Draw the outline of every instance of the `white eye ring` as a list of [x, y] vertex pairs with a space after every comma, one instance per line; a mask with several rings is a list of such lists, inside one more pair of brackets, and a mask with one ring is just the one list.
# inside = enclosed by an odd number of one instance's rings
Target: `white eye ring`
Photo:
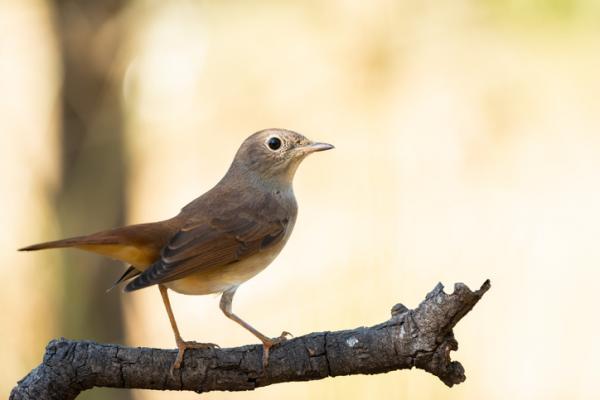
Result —
[[278, 150], [282, 147], [283, 141], [277, 136], [273, 136], [269, 138], [268, 138], [266, 142], [266, 145], [268, 149], [272, 151], [276, 151]]

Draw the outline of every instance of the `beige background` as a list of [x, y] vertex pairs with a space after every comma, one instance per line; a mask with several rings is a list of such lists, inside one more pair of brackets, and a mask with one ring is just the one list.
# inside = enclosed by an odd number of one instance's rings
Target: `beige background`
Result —
[[[356, 376], [272, 386], [250, 393], [212, 393], [202, 399], [352, 399], [375, 398], [438, 399], [597, 399], [600, 346], [597, 287], [600, 276], [600, 8], [596, 1], [382, 1], [313, 2], [133, 2], [130, 13], [132, 32], [116, 65], [123, 70], [122, 99], [125, 109], [131, 190], [127, 201], [130, 224], [173, 216], [187, 202], [211, 187], [224, 173], [238, 145], [248, 134], [266, 127], [285, 127], [336, 145], [337, 150], [312, 156], [298, 171], [295, 187], [301, 213], [287, 248], [271, 267], [239, 289], [234, 308], [263, 332], [275, 335], [284, 329], [296, 334], [373, 324], [385, 320], [396, 301], [413, 308], [439, 280], [450, 288], [458, 280], [475, 287], [490, 277], [493, 290], [455, 330], [461, 349], [452, 356], [464, 364], [469, 380], [451, 390], [423, 371], [404, 371], [375, 376]], [[14, 250], [23, 244], [55, 238], [57, 221], [46, 196], [58, 182], [57, 100], [60, 74], [48, 5], [40, 0], [0, 1], [0, 242], [2, 290], [0, 388], [2, 396], [40, 360], [45, 342], [61, 335], [52, 318], [53, 303], [62, 295], [53, 273], [60, 261], [60, 253], [21, 254]], [[232, 346], [255, 342], [254, 338], [220, 314], [217, 297], [172, 296], [183, 337]], [[125, 296], [126, 344], [173, 348], [174, 342], [157, 289], [128, 295], [115, 291], [106, 296]], [[135, 390], [135, 399], [164, 399], [166, 394]], [[168, 393], [174, 399], [199, 398], [191, 393]], [[122, 270], [116, 262], [111, 276]]]

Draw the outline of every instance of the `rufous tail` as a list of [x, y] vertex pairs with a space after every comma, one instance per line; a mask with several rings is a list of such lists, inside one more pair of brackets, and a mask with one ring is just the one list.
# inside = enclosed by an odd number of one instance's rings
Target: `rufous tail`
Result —
[[132, 225], [99, 232], [87, 235], [40, 243], [21, 248], [20, 251], [29, 251], [47, 249], [72, 247], [110, 257], [128, 263], [137, 267], [144, 267], [151, 264], [160, 257], [160, 252], [178, 228], [170, 220], [157, 223]]
[[111, 243], [106, 241], [105, 239], [103, 240], [86, 236], [79, 236], [81, 237], [76, 237], [59, 240], [51, 241], [35, 244], [25, 247], [18, 249], [20, 251], [30, 251], [46, 249], [59, 248], [74, 247], [84, 245], [112, 244], [115, 244], [115, 240]]

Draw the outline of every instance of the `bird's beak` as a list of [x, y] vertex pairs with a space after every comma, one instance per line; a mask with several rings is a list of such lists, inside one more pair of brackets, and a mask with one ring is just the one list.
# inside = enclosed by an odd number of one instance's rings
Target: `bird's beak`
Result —
[[327, 143], [313, 142], [303, 147], [302, 146], [302, 151], [308, 154], [310, 153], [329, 150], [334, 148], [334, 146]]

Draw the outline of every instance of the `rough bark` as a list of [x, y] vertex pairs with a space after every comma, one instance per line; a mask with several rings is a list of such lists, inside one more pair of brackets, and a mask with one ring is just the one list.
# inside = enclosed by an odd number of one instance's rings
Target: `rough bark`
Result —
[[188, 390], [200, 393], [217, 390], [237, 391], [250, 390], [280, 382], [303, 381], [353, 374], [373, 374], [416, 367], [436, 376], [449, 387], [465, 381], [464, 369], [459, 362], [450, 360], [450, 351], [459, 348], [451, 330], [461, 318], [468, 313], [490, 287], [489, 279], [474, 293], [465, 284], [457, 283], [452, 294], [446, 294], [441, 284], [437, 285], [416, 309], [410, 310], [401, 304], [394, 305], [389, 320], [374, 326], [341, 331], [313, 333], [293, 339], [271, 349], [269, 365], [265, 370], [262, 366], [262, 346], [254, 345], [225, 349], [191, 350], [186, 352], [183, 366], [172, 377], [168, 371], [176, 356], [176, 351], [146, 348], [131, 348], [117, 345], [62, 339], [54, 340], [49, 343], [42, 363], [17, 384], [10, 396], [11, 400], [30, 399], [75, 399], [81, 391], [97, 387], [136, 388], [163, 390]]

